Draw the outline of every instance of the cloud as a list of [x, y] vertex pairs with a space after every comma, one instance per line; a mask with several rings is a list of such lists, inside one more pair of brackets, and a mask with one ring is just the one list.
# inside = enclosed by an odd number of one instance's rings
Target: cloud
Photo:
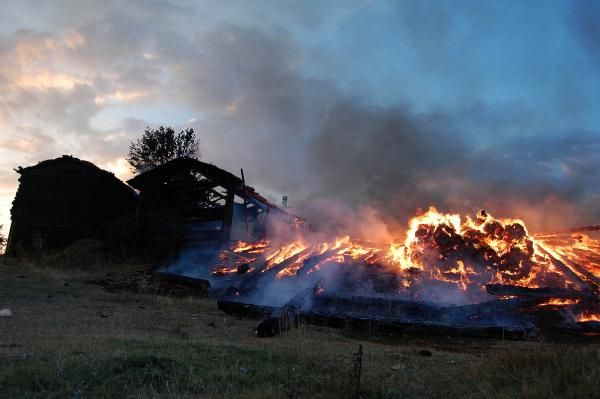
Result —
[[595, 62], [600, 62], [600, 26], [598, 23], [600, 16], [600, 3], [592, 1], [572, 1], [570, 5], [569, 22], [574, 33], [580, 44], [586, 52], [588, 56], [592, 58]]
[[36, 159], [43, 155], [42, 152], [47, 151], [56, 141], [48, 135], [43, 133], [40, 129], [31, 126], [25, 125], [17, 127], [17, 134], [16, 134], [9, 138], [0, 139], [0, 148], [21, 153], [35, 154]]
[[[485, 206], [505, 217], [519, 213], [519, 207], [525, 208], [536, 229], [558, 227], [558, 218], [541, 216], [561, 209], [570, 219], [560, 223], [583, 223], [599, 215], [598, 207], [589, 202], [590, 188], [597, 186], [596, 174], [590, 169], [598, 159], [594, 151], [598, 141], [596, 132], [576, 130], [529, 132], [514, 138], [519, 129], [531, 129], [527, 122], [530, 113], [527, 109], [506, 105], [493, 107], [478, 100], [461, 108], [417, 113], [408, 106], [383, 106], [343, 93], [328, 82], [304, 76], [300, 67], [303, 53], [292, 38], [282, 33], [275, 37], [260, 31], [223, 26], [215, 32], [209, 32], [196, 38], [197, 44], [206, 43], [197, 54], [178, 57], [180, 67], [174, 79], [180, 86], [179, 91], [191, 106], [203, 112], [207, 121], [194, 121], [200, 131], [216, 130], [219, 134], [202, 141], [206, 148], [214, 150], [213, 159], [235, 171], [241, 166], [250, 168], [250, 174], [258, 184], [288, 193], [297, 201], [326, 197], [346, 200], [350, 204], [375, 206], [389, 217], [403, 221], [418, 209], [433, 204], [455, 211], [474, 212]], [[498, 134], [483, 141], [476, 136], [477, 128]]]
[[553, 228], [584, 223], [600, 218], [600, 206], [591, 201], [600, 184], [600, 177], [593, 171], [600, 160], [600, 138], [597, 133], [580, 131], [544, 132], [528, 138], [498, 140], [493, 146], [478, 148], [462, 134], [460, 125], [443, 125], [451, 119], [438, 114], [428, 115], [417, 115], [400, 108], [375, 108], [348, 101], [332, 106], [319, 132], [312, 140], [307, 161], [315, 195], [346, 199], [354, 204], [375, 206], [388, 217], [405, 220], [419, 208], [432, 204], [446, 210], [469, 212], [484, 208], [506, 217], [527, 213], [535, 229]]
[[[123, 160], [129, 144], [147, 125], [166, 124], [178, 129], [191, 126], [201, 135], [203, 158], [236, 173], [243, 167], [250, 184], [271, 195], [288, 194], [292, 204], [309, 204], [317, 198], [329, 198], [353, 206], [366, 206], [401, 224], [417, 209], [433, 204], [452, 210], [471, 212], [483, 207], [506, 215], [526, 213], [538, 229], [564, 224], [593, 223], [600, 217], [599, 207], [592, 199], [597, 197], [598, 132], [592, 90], [578, 79], [578, 71], [556, 60], [543, 34], [520, 30], [511, 37], [506, 28], [512, 14], [498, 16], [492, 4], [458, 12], [454, 5], [424, 6], [418, 2], [402, 4], [358, 2], [350, 4], [295, 3], [289, 9], [263, 4], [249, 6], [244, 2], [210, 9], [195, 5], [174, 5], [164, 1], [87, 3], [65, 1], [56, 4], [57, 13], [42, 7], [43, 21], [38, 27], [22, 20], [20, 28], [0, 35], [0, 126], [5, 134], [0, 141], [5, 166], [31, 163], [65, 153], [87, 158], [124, 176]], [[578, 6], [568, 16], [575, 36], [593, 56], [597, 33], [591, 22], [597, 10], [591, 5], [589, 12]], [[516, 8], [517, 23], [540, 10]], [[540, 13], [538, 28], [554, 19]]]

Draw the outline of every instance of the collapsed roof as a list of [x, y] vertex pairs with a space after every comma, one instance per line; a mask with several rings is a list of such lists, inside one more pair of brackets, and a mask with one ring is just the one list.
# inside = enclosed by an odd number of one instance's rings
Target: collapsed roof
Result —
[[243, 180], [233, 174], [214, 165], [200, 161], [196, 159], [185, 157], [177, 158], [143, 173], [127, 181], [129, 185], [141, 191], [155, 189], [160, 186], [169, 182], [173, 183], [173, 179], [177, 176], [183, 173], [194, 174], [200, 174], [205, 178], [202, 180], [203, 188], [208, 190], [213, 189], [218, 186], [233, 190], [234, 194], [259, 207], [263, 208], [267, 208], [271, 211], [286, 213], [282, 209], [272, 203], [255, 191], [253, 187], [244, 184]]

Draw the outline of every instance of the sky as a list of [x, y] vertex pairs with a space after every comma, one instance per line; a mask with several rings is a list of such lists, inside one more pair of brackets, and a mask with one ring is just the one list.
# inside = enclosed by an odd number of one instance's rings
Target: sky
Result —
[[434, 204], [442, 210], [472, 213], [483, 207], [495, 215], [521, 217], [535, 230], [600, 223], [600, 25], [600, 3], [595, 1], [494, 1], [490, 0], [310, 1], [51, 1], [4, 0], [0, 14], [0, 223], [8, 230], [11, 203], [18, 185], [17, 166], [31, 166], [42, 160], [66, 154], [89, 160], [125, 179], [132, 176], [125, 160], [130, 142], [141, 136], [146, 126], [172, 125], [175, 129], [194, 128], [201, 140], [202, 159], [236, 173], [243, 167], [248, 182], [277, 203], [284, 194], [298, 211], [326, 202], [352, 207], [367, 207], [390, 219], [403, 221], [417, 210]]

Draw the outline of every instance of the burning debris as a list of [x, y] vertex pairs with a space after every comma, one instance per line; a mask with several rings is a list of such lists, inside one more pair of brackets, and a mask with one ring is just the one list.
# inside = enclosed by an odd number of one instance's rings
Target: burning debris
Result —
[[440, 326], [473, 329], [501, 328], [503, 332], [511, 329], [533, 331], [541, 327], [564, 328], [580, 331], [600, 331], [600, 305], [599, 301], [600, 273], [600, 242], [579, 231], [571, 231], [534, 235], [528, 232], [524, 222], [516, 219], [497, 219], [484, 211], [463, 220], [456, 214], [444, 214], [431, 207], [425, 214], [412, 218], [404, 241], [370, 243], [343, 236], [330, 241], [316, 241], [308, 234], [297, 233], [292, 241], [281, 244], [263, 239], [253, 243], [238, 241], [230, 248], [219, 252], [209, 277], [213, 285], [224, 292], [220, 307], [235, 313], [235, 303], [253, 304], [254, 308], [264, 306], [266, 314], [274, 307], [280, 309], [258, 330], [269, 336], [283, 319], [302, 317], [313, 322], [334, 319], [376, 321], [380, 324]]

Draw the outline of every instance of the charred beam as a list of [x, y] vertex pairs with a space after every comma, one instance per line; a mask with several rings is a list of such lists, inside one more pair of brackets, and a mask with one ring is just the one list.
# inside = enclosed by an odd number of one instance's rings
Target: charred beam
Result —
[[204, 279], [200, 279], [186, 276], [173, 274], [169, 273], [161, 272], [157, 275], [167, 281], [192, 288], [204, 291], [208, 291], [211, 286], [209, 281]]
[[544, 255], [548, 256], [550, 260], [554, 267], [555, 267], [561, 271], [571, 280], [579, 284], [581, 288], [588, 286], [588, 281], [584, 280], [567, 265], [559, 259], [558, 259], [545, 249], [539, 245], [537, 247]]
[[570, 299], [597, 298], [596, 295], [590, 292], [567, 289], [546, 287], [534, 288], [510, 285], [498, 284], [488, 284], [485, 286], [487, 294], [498, 296], [512, 296], [547, 299], [553, 298], [562, 299]]
[[[441, 334], [455, 336], [526, 339], [535, 336], [534, 316], [520, 311], [524, 306], [532, 302], [527, 300], [500, 300], [471, 305], [440, 307], [430, 303], [405, 300], [394, 300], [379, 298], [321, 295], [311, 298], [306, 310], [290, 303], [299, 302], [297, 297], [261, 321], [255, 330], [258, 337], [271, 337], [302, 324], [318, 325], [344, 329], [359, 333], [367, 333], [371, 335], [400, 335], [407, 333]], [[301, 302], [307, 303], [305, 297]]]
[[240, 292], [243, 294], [254, 290], [261, 285], [263, 281], [270, 281], [282, 270], [296, 262], [300, 257], [305, 255], [311, 250], [308, 248], [292, 256], [280, 263], [272, 266], [272, 267], [265, 271], [266, 261], [252, 272], [250, 272], [240, 285]]
[[230, 240], [231, 236], [231, 232], [233, 220], [234, 200], [235, 194], [233, 186], [229, 186], [227, 189], [226, 199], [224, 211], [224, 217], [222, 229], [223, 237], [223, 242]]
[[218, 309], [226, 313], [226, 314], [257, 319], [258, 318], [264, 318], [269, 316], [278, 309], [274, 307], [257, 305], [234, 301], [228, 300], [218, 300], [217, 303]]

